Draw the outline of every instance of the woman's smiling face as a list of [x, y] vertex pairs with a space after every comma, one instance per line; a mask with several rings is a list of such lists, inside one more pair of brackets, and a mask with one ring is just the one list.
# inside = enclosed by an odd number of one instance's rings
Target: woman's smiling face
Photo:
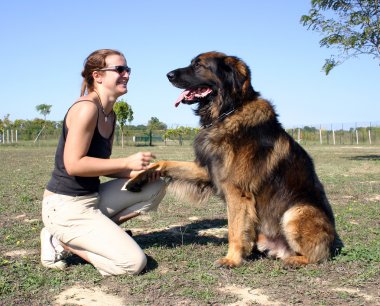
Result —
[[127, 85], [131, 73], [125, 70], [120, 73], [113, 67], [118, 66], [127, 66], [127, 63], [124, 57], [119, 55], [110, 55], [106, 57], [106, 66], [102, 69], [110, 69], [103, 71], [102, 85], [106, 88], [111, 92], [113, 92], [116, 97], [123, 95], [128, 92]]

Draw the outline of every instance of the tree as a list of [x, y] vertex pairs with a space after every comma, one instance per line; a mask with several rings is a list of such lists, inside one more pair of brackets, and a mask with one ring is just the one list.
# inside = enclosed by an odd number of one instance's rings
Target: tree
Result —
[[34, 141], [35, 142], [36, 142], [44, 129], [46, 124], [46, 116], [50, 113], [52, 105], [42, 104], [38, 105], [37, 104], [36, 109], [37, 111], [44, 116], [44, 123], [41, 130], [39, 132], [37, 136]]
[[44, 121], [46, 121], [46, 116], [50, 114], [52, 105], [42, 104], [38, 105], [37, 104], [36, 109], [37, 111], [44, 116]]
[[12, 126], [12, 121], [8, 118], [10, 118], [10, 114], [8, 114], [2, 118], [4, 119], [2, 121], [0, 118], [0, 130], [2, 135], [0, 137], [0, 142], [3, 142], [4, 144], [5, 140], [4, 137], [5, 131], [7, 128], [11, 128]]
[[149, 120], [147, 125], [148, 129], [157, 130], [163, 130], [167, 129], [167, 125], [165, 123], [161, 122], [160, 121], [157, 117], [151, 117], [151, 119]]
[[191, 135], [191, 133], [195, 133], [198, 132], [194, 129], [193, 128], [180, 126], [174, 129], [167, 129], [164, 135], [165, 141], [165, 145], [166, 143], [166, 139], [177, 138], [178, 136], [179, 143], [182, 147], [183, 143], [183, 137], [186, 136]]
[[124, 136], [124, 128], [126, 124], [127, 120], [130, 123], [133, 119], [133, 111], [131, 107], [128, 103], [123, 100], [119, 100], [114, 106], [114, 110], [116, 114], [118, 123], [119, 123], [121, 131], [122, 137], [121, 135], [122, 149], [124, 146], [124, 140], [123, 142]]
[[7, 128], [11, 127], [12, 123], [12, 121], [8, 118], [10, 118], [10, 114], [8, 114], [3, 117], [3, 120], [0, 119], [0, 130], [4, 131]]
[[158, 118], [154, 117], [150, 117], [152, 118], [148, 121], [147, 127], [149, 132], [149, 145], [152, 146], [152, 131], [155, 130], [165, 130], [167, 127], [168, 126], [164, 123], [160, 122]]
[[327, 75], [333, 68], [341, 64], [345, 61], [353, 57], [364, 54], [371, 55], [375, 59], [380, 60], [380, 13], [379, 0], [311, 0], [312, 7], [309, 11], [310, 14], [301, 16], [301, 24], [326, 36], [319, 41], [321, 47], [334, 48], [338, 49], [338, 54], [325, 60], [325, 63], [322, 68]]

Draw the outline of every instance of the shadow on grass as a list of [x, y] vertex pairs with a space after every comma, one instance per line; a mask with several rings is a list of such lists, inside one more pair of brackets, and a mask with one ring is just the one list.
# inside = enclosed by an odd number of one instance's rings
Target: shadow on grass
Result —
[[220, 238], [213, 236], [209, 236], [199, 235], [198, 231], [207, 229], [224, 227], [228, 224], [226, 219], [208, 219], [197, 222], [193, 222], [187, 225], [179, 226], [165, 230], [146, 234], [142, 234], [134, 236], [133, 237], [136, 241], [143, 249], [156, 246], [163, 246], [169, 248], [174, 248], [181, 245], [197, 244], [204, 245], [212, 243], [213, 244], [218, 244], [227, 243], [227, 238]]
[[380, 155], [361, 155], [363, 156], [359, 156], [347, 157], [346, 159], [351, 160], [355, 160], [362, 161], [360, 160], [371, 161], [376, 161], [380, 160]]
[[[143, 250], [152, 247], [160, 246], [161, 247], [174, 248], [182, 245], [197, 244], [204, 245], [212, 243], [213, 244], [220, 244], [228, 242], [227, 238], [220, 238], [212, 236], [207, 236], [199, 235], [197, 231], [206, 229], [226, 227], [227, 223], [227, 219], [213, 219], [211, 220], [202, 220], [198, 222], [193, 222], [187, 225], [180, 226], [152, 233], [133, 235], [133, 237]], [[71, 255], [66, 260], [69, 266], [89, 264], [77, 255]], [[148, 255], [147, 254], [148, 263], [143, 273], [156, 269], [159, 266], [155, 259]]]
[[[221, 237], [200, 235], [199, 232], [201, 230], [225, 228], [227, 224], [227, 219], [206, 219], [198, 222], [193, 222], [186, 225], [179, 226], [151, 233], [135, 235], [133, 237], [143, 250], [152, 247], [158, 247], [175, 248], [179, 246], [195, 244], [200, 245], [207, 245], [212, 244], [216, 245], [229, 243], [227, 237]], [[333, 258], [340, 254], [344, 245], [338, 234], [331, 250]], [[254, 248], [251, 254], [245, 259], [248, 261], [255, 261], [267, 257], [267, 252], [261, 252]], [[150, 271], [155, 270], [158, 266], [158, 262], [152, 257], [146, 254], [148, 261], [146, 267], [142, 273], [146, 273]], [[69, 265], [76, 265], [89, 264], [74, 254], [66, 260]]]

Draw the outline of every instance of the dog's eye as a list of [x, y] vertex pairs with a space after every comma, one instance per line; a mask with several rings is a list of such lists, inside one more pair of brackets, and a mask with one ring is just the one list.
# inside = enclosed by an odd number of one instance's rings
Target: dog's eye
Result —
[[194, 68], [197, 69], [198, 69], [202, 66], [199, 62], [195, 62], [193, 65]]

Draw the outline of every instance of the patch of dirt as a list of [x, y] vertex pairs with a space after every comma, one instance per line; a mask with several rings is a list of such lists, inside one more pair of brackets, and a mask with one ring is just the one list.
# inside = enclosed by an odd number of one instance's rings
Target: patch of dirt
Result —
[[142, 214], [139, 216], [139, 220], [140, 219], [144, 221], [150, 221], [152, 219], [151, 216], [150, 216], [147, 214]]
[[183, 224], [179, 224], [179, 223], [177, 224], [173, 224], [166, 227], [150, 229], [137, 228], [133, 228], [129, 229], [131, 230], [133, 235], [138, 234], [151, 234], [153, 233], [165, 231], [174, 232], [180, 231], [179, 229], [186, 226]]
[[83, 288], [79, 286], [75, 286], [62, 292], [56, 297], [54, 305], [84, 305], [99, 306], [108, 305], [119, 306], [125, 305], [125, 300], [119, 297], [106, 293], [99, 288], [87, 289], [89, 288]]
[[39, 254], [39, 251], [37, 250], [32, 250], [18, 249], [20, 250], [15, 250], [4, 253], [5, 256], [10, 257], [18, 257], [29, 256], [37, 254]]
[[[156, 232], [167, 231], [173, 233], [186, 234], [186, 229], [184, 224], [178, 224], [172, 224], [166, 227], [160, 228], [149, 229], [137, 228], [132, 228], [130, 229], [134, 235], [139, 234], [151, 234]], [[199, 236], [204, 236], [220, 238], [227, 238], [228, 236], [228, 228], [211, 228], [207, 229], [197, 230]], [[190, 219], [193, 220], [191, 221], [198, 220], [194, 217]], [[181, 229], [184, 228], [183, 232]]]
[[334, 291], [339, 292], [343, 292], [356, 295], [361, 297], [365, 299], [368, 302], [375, 302], [375, 298], [372, 296], [365, 293], [362, 293], [359, 289], [341, 288], [335, 288], [331, 290]]
[[369, 201], [375, 202], [380, 201], [380, 195], [375, 195], [369, 198], [366, 199]]
[[[263, 305], [286, 305], [286, 302], [279, 301], [271, 297], [266, 294], [266, 290], [258, 288], [255, 289], [247, 287], [239, 287], [235, 285], [233, 285], [218, 289], [223, 293], [225, 293], [237, 296], [239, 301], [229, 304], [225, 306], [246, 305], [250, 305], [254, 304]], [[370, 305], [379, 305], [379, 298], [373, 296], [362, 292], [358, 289], [346, 288], [341, 288], [337, 288], [327, 289], [327, 291], [338, 292], [346, 293], [355, 297], [355, 296], [363, 298]]]
[[27, 216], [24, 214], [20, 214], [22, 215], [18, 215], [13, 218], [15, 219], [19, 219], [24, 218]]
[[233, 294], [238, 296], [240, 300], [236, 303], [227, 304], [226, 306], [245, 305], [252, 305], [253, 303], [261, 305], [284, 305], [284, 303], [279, 302], [272, 299], [263, 293], [264, 291], [261, 289], [253, 289], [248, 287], [246, 288], [242, 288], [232, 285], [234, 286], [228, 286], [220, 289], [221, 292], [226, 293]]
[[198, 232], [199, 236], [210, 236], [220, 238], [227, 238], [228, 236], [228, 229], [226, 228], [211, 228], [209, 229], [203, 230], [199, 230]]

